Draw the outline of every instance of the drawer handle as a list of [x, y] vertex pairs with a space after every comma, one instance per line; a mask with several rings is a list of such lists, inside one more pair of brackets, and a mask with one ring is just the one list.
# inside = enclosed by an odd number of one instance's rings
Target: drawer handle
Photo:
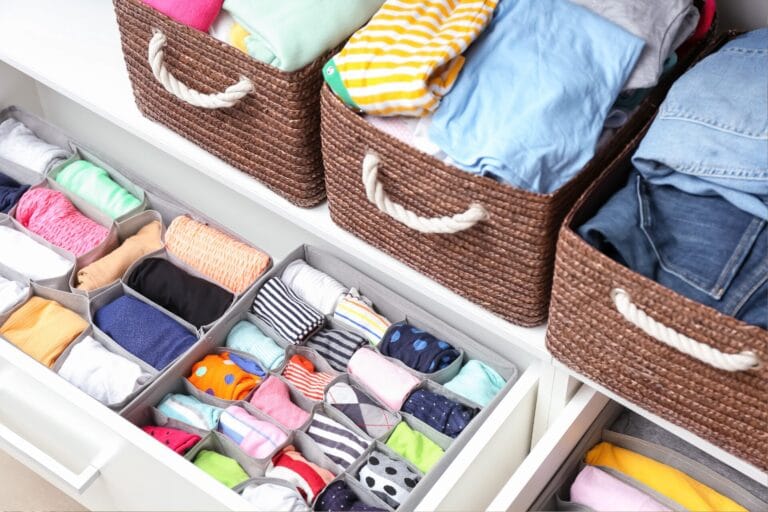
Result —
[[230, 86], [222, 92], [206, 94], [190, 88], [172, 75], [165, 66], [164, 57], [164, 50], [167, 40], [165, 35], [160, 30], [155, 30], [148, 46], [148, 60], [154, 76], [166, 90], [179, 99], [193, 106], [210, 109], [227, 108], [232, 107], [253, 90], [253, 83], [248, 79], [243, 77], [236, 83]]
[[88, 464], [80, 473], [73, 472], [58, 461], [4, 425], [0, 424], [0, 438], [7, 443], [31, 458], [38, 464], [50, 471], [72, 488], [76, 493], [81, 494], [86, 491], [89, 487], [96, 479], [100, 472], [99, 468], [92, 464]]
[[761, 361], [753, 351], [744, 351], [734, 354], [724, 353], [704, 343], [699, 342], [655, 320], [634, 304], [626, 291], [615, 287], [611, 292], [611, 296], [618, 312], [629, 322], [639, 328], [648, 335], [665, 344], [691, 357], [718, 369], [733, 372], [756, 369], [761, 367]]
[[384, 190], [383, 186], [378, 179], [378, 166], [381, 159], [375, 154], [369, 151], [363, 159], [362, 168], [362, 179], [368, 200], [372, 203], [382, 212], [412, 229], [422, 233], [433, 233], [448, 234], [455, 233], [469, 229], [479, 222], [488, 219], [488, 213], [482, 205], [474, 203], [465, 211], [452, 216], [436, 217], [422, 217], [391, 200]]

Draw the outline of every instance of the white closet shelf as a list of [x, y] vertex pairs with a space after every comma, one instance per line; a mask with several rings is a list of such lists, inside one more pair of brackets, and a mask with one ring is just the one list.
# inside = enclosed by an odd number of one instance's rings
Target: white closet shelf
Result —
[[[513, 325], [481, 307], [472, 303], [338, 227], [332, 221], [326, 204], [310, 209], [296, 207], [258, 182], [168, 129], [143, 117], [136, 107], [124, 62], [112, 3], [106, 0], [74, 2], [63, 2], [55, 0], [40, 0], [33, 2], [4, 2], [0, 19], [0, 59], [48, 87], [69, 98], [249, 199], [344, 251], [356, 255], [381, 270], [398, 278], [401, 282], [430, 296], [437, 302], [473, 319], [541, 360], [552, 360], [544, 345], [545, 327], [525, 328]], [[35, 20], [34, 24], [18, 22], [20, 20]], [[25, 44], [33, 39], [36, 44]]]

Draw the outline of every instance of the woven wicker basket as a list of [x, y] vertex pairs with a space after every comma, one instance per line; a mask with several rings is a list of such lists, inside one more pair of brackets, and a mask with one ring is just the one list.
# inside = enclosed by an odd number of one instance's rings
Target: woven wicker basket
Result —
[[[230, 164], [261, 181], [268, 187], [297, 205], [308, 207], [321, 202], [325, 196], [319, 132], [319, 96], [322, 80], [321, 67], [330, 54], [297, 71], [287, 73], [254, 60], [237, 49], [215, 39], [207, 34], [177, 23], [138, 0], [114, 0], [124, 56], [138, 109], [147, 117], [163, 124]], [[179, 80], [178, 88], [188, 87], [208, 96], [214, 94], [215, 108], [197, 106], [168, 92], [154, 75], [148, 56], [150, 45], [159, 52], [152, 61], [156, 66], [161, 63], [167, 72], [166, 81]], [[153, 39], [159, 31], [165, 40]], [[197, 102], [193, 91], [191, 102]], [[204, 98], [198, 101], [212, 102]]]
[[[598, 208], [624, 183], [631, 168], [630, 159], [643, 135], [644, 130], [591, 187], [580, 200], [566, 219], [559, 236], [547, 338], [547, 346], [554, 356], [569, 367], [642, 407], [718, 445], [764, 470], [768, 468], [768, 331], [744, 323], [684, 297], [636, 273], [601, 253], [581, 239], [574, 229], [595, 214]], [[764, 364], [760, 368], [741, 371], [721, 370], [686, 354], [645, 333], [635, 324], [655, 325], [657, 333], [667, 327], [727, 355], [750, 351]], [[629, 312], [628, 301], [649, 316], [651, 321], [638, 321], [638, 315]], [[699, 353], [707, 350], [699, 347]]]
[[[660, 83], [644, 101], [635, 115], [619, 130], [609, 146], [595, 156], [577, 176], [553, 194], [538, 194], [514, 188], [485, 177], [475, 176], [437, 160], [376, 129], [347, 107], [325, 86], [321, 95], [321, 135], [330, 213], [337, 224], [470, 300], [519, 325], [532, 326], [543, 324], [547, 315], [557, 232], [563, 218], [577, 198], [655, 112], [672, 81], [692, 60], [703, 44], [685, 55], [672, 74]], [[380, 199], [405, 208], [420, 217], [418, 224], [441, 224], [433, 218], [466, 213], [451, 221], [463, 229], [453, 234], [419, 232], [385, 213], [367, 197], [364, 177]], [[376, 154], [380, 162], [372, 181], [363, 162], [368, 154]], [[478, 202], [487, 213], [487, 218], [475, 223], [467, 222], [477, 211], [469, 206]]]

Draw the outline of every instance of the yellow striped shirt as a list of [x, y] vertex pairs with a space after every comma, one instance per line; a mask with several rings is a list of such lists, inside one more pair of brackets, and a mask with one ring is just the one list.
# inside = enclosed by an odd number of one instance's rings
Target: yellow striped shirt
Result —
[[355, 33], [340, 52], [324, 67], [324, 75], [330, 87], [349, 105], [374, 115], [389, 116], [400, 115], [423, 116], [433, 111], [454, 83], [464, 63], [462, 54], [490, 22], [498, 0], [387, 0], [366, 26]]

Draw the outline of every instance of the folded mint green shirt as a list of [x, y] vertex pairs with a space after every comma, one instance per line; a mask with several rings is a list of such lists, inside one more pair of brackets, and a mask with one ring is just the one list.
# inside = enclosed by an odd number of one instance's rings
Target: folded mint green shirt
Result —
[[245, 41], [249, 54], [256, 59], [276, 67], [284, 71], [292, 71], [302, 68], [345, 41], [349, 36], [366, 23], [381, 6], [385, 0], [355, 0], [351, 1], [329, 0], [260, 0], [256, 2], [249, 0], [225, 0], [223, 8], [229, 12], [237, 22], [251, 34]]
[[56, 176], [56, 182], [68, 191], [88, 202], [113, 219], [117, 218], [141, 206], [142, 202], [113, 180], [105, 170], [85, 160], [76, 160], [65, 166]]

